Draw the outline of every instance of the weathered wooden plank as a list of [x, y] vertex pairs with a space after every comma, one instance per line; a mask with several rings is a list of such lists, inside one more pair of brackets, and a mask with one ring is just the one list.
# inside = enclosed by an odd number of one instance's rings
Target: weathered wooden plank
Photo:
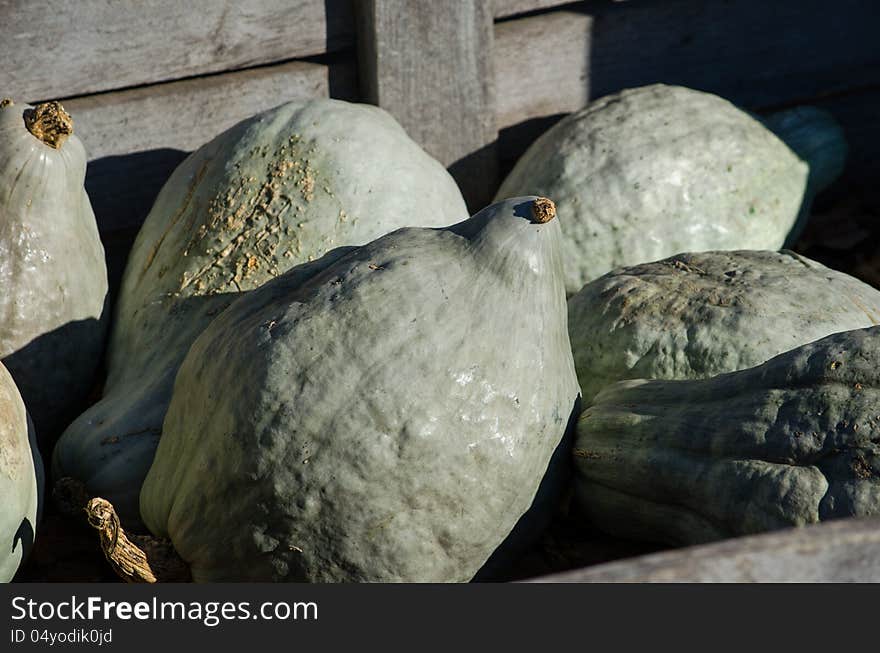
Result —
[[566, 4], [571, 4], [573, 0], [492, 0], [493, 12], [496, 19], [503, 18], [519, 14], [548, 9]]
[[592, 41], [593, 16], [578, 12], [560, 11], [543, 15], [510, 21], [496, 25], [495, 41], [496, 105], [498, 127], [503, 128], [528, 120], [575, 111], [585, 105], [590, 98], [590, 48]]
[[356, 92], [353, 62], [346, 60], [331, 65], [297, 62], [73, 99], [64, 103], [74, 120], [76, 134], [83, 140], [90, 158], [86, 184], [101, 231], [123, 230], [139, 226], [168, 175], [186, 154], [237, 122], [254, 114], [294, 99], [331, 96], [352, 99]]
[[32, 101], [73, 96], [246, 67], [334, 51], [353, 44], [355, 33], [350, 0], [262, 0], [258, 2], [240, 2], [236, 0], [142, 0], [109, 4], [106, 0], [77, 0], [73, 2], [51, 2], [47, 0], [0, 0], [0, 92], [17, 100]]
[[358, 34], [361, 89], [365, 100], [383, 107], [398, 119], [411, 136], [450, 170], [472, 208], [481, 207], [488, 199], [496, 177], [496, 158], [493, 144], [496, 139], [492, 53], [493, 29], [491, 4], [477, 0], [460, 0], [456, 2], [412, 3], [405, 0], [364, 0], [358, 3]]
[[877, 11], [874, 4], [860, 0], [839, 0], [831, 12], [822, 0], [783, 0], [757, 8], [748, 0], [709, 0], [705, 2], [632, 0], [620, 3], [586, 3], [579, 11], [564, 10], [500, 23], [496, 26], [495, 60], [498, 124], [501, 128], [579, 108], [588, 100], [625, 88], [657, 82], [680, 84], [713, 92], [748, 107], [759, 107], [880, 83], [880, 50], [876, 46]]
[[664, 552], [533, 579], [527, 582], [780, 582], [880, 582], [880, 519], [839, 520], [809, 527], [723, 541], [714, 544]]

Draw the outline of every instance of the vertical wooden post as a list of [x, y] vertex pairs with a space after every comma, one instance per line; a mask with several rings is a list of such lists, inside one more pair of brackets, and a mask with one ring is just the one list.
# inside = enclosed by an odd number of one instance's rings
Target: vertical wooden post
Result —
[[480, 0], [429, 1], [425, 0], [357, 0], [359, 72], [363, 99], [389, 111], [416, 141], [446, 166], [459, 184], [470, 209], [474, 211], [488, 204], [496, 189], [498, 171], [496, 146], [497, 134], [494, 87], [492, 3]]

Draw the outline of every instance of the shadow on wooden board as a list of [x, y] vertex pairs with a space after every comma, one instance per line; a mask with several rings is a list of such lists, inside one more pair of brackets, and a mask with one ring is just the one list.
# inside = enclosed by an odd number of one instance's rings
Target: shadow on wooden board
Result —
[[498, 175], [498, 161], [497, 142], [493, 142], [474, 151], [452, 163], [447, 169], [450, 174], [456, 181], [467, 203], [468, 211], [472, 215], [490, 204], [493, 196], [499, 184]]
[[102, 234], [110, 232], [138, 228], [148, 213], [160, 189], [179, 163], [185, 159], [189, 152], [168, 148], [164, 148], [121, 155], [109, 156], [93, 160], [88, 163], [85, 186], [95, 213], [99, 230]]

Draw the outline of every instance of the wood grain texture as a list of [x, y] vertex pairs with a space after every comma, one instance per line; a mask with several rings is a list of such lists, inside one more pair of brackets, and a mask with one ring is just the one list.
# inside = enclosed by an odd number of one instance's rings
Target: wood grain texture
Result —
[[496, 178], [496, 158], [493, 144], [496, 139], [492, 53], [493, 29], [491, 4], [477, 0], [461, 0], [454, 2], [415, 3], [404, 0], [363, 0], [358, 3], [359, 65], [362, 95], [364, 99], [388, 110], [417, 142], [448, 168], [460, 185], [470, 208], [480, 208], [489, 200]]
[[86, 185], [102, 232], [138, 227], [149, 210], [161, 185], [185, 155], [236, 123], [252, 115], [294, 99], [335, 96], [350, 100], [355, 94], [354, 63], [344, 60], [332, 65], [297, 62], [73, 99], [63, 103], [75, 122], [75, 132], [82, 140], [90, 157]]
[[498, 124], [501, 128], [578, 109], [590, 99], [631, 87], [658, 82], [677, 84], [717, 93], [741, 105], [754, 108], [880, 83], [880, 50], [876, 46], [877, 9], [863, 0], [840, 0], [831, 12], [822, 0], [780, 0], [757, 11], [750, 0], [665, 1], [633, 0], [625, 2], [585, 3], [578, 11], [564, 10], [499, 23], [496, 27], [495, 59]]
[[110, 3], [105, 0], [77, 0], [73, 2], [51, 2], [47, 0], [0, 0], [0, 61], [4, 61], [0, 79], [0, 92], [21, 102], [67, 97], [199, 75], [335, 51], [354, 44], [354, 29], [350, 0], [263, 0], [243, 3], [236, 0], [144, 0]]
[[498, 24], [495, 33], [495, 59], [497, 124], [501, 129], [527, 120], [575, 111], [585, 105], [590, 98], [590, 52], [594, 19], [592, 15], [571, 11], [560, 11]]
[[880, 519], [845, 519], [803, 528], [728, 540], [713, 544], [664, 552], [533, 579], [528, 582], [569, 582], [576, 583], [599, 582], [880, 582]]

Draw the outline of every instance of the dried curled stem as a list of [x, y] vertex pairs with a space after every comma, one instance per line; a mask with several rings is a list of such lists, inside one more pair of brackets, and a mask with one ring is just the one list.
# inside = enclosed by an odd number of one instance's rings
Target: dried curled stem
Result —
[[84, 484], [76, 479], [65, 477], [58, 480], [53, 489], [53, 497], [60, 512], [69, 516], [81, 515], [84, 509], [90, 525], [98, 531], [103, 552], [114, 571], [125, 581], [132, 583], [185, 582], [192, 581], [188, 565], [181, 559], [168, 540], [148, 535], [127, 534], [121, 525], [118, 515], [110, 502], [102, 498], [90, 498]]
[[116, 573], [125, 581], [131, 583], [180, 582], [191, 581], [191, 576], [188, 566], [177, 554], [168, 540], [146, 535], [127, 535], [121, 525], [118, 515], [110, 502], [98, 497], [89, 500], [86, 509], [89, 524], [99, 532], [102, 549], [106, 558]]
[[532, 206], [533, 222], [540, 224], [546, 223], [553, 219], [556, 215], [556, 208], [554, 202], [548, 198], [540, 197], [535, 200], [534, 201]]
[[73, 133], [73, 122], [70, 116], [59, 102], [51, 101], [35, 105], [32, 109], [27, 109], [23, 115], [26, 127], [33, 135], [47, 145], [55, 149], [59, 149], [67, 138]]

